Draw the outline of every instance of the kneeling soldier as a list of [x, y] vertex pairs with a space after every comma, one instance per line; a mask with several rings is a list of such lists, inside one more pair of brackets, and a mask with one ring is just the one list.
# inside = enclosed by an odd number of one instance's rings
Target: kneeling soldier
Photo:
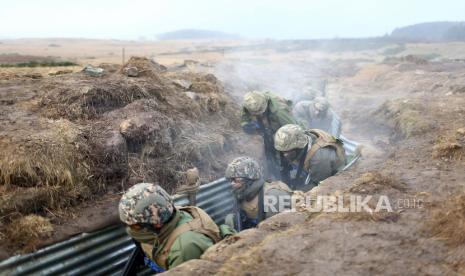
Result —
[[346, 160], [345, 151], [342, 142], [327, 132], [317, 129], [311, 129], [305, 130], [297, 125], [288, 124], [282, 127], [276, 132], [274, 139], [274, 144], [277, 151], [281, 152], [284, 159], [288, 161], [287, 175], [289, 179], [284, 180], [291, 184], [291, 188], [306, 191], [317, 185], [321, 181], [335, 174], [345, 166]]
[[262, 169], [256, 160], [249, 157], [238, 157], [231, 162], [226, 169], [225, 176], [231, 183], [236, 202], [236, 210], [235, 214], [229, 214], [226, 218], [225, 223], [230, 226], [238, 230], [243, 230], [249, 228], [254, 227], [263, 220], [279, 212], [279, 196], [286, 196], [290, 198], [292, 191], [285, 183], [279, 181], [267, 182], [263, 180]]

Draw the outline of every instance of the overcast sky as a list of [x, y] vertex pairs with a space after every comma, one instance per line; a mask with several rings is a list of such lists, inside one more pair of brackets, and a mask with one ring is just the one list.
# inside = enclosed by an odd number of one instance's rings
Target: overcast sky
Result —
[[153, 38], [155, 34], [185, 28], [206, 29], [228, 32], [251, 38], [320, 38], [376, 36], [391, 32], [396, 27], [427, 21], [465, 21], [465, 0], [307, 0], [134, 0], [130, 1], [106, 0], [0, 0], [0, 38], [36, 37], [73, 37], [96, 38], [136, 39], [142, 36]]

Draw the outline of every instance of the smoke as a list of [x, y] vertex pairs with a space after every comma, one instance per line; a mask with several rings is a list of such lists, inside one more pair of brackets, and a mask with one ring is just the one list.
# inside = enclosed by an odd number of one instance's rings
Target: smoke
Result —
[[242, 102], [243, 95], [252, 90], [263, 90], [273, 92], [287, 99], [294, 100], [310, 86], [321, 91], [324, 87], [324, 80], [321, 76], [320, 64], [318, 62], [302, 61], [297, 62], [269, 60], [264, 58], [250, 57], [249, 58], [233, 59], [227, 59], [215, 65], [215, 74], [225, 85], [226, 91], [235, 98], [238, 102]]

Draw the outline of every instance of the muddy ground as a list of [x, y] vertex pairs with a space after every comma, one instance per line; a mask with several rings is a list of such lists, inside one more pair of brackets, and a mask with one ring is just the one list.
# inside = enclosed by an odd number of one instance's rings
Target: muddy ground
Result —
[[335, 195], [348, 197], [352, 195], [371, 195], [374, 199], [370, 203], [374, 207], [381, 195], [388, 196], [393, 212], [373, 213], [329, 213], [304, 211], [280, 214], [264, 222], [256, 229], [248, 230], [213, 247], [200, 260], [187, 263], [169, 272], [174, 275], [202, 275], [209, 274], [232, 275], [369, 275], [376, 274], [399, 275], [459, 275], [465, 273], [465, 140], [465, 75], [464, 63], [444, 62], [420, 64], [400, 60], [392, 64], [374, 64], [363, 66], [353, 77], [331, 78], [328, 90], [331, 103], [340, 113], [344, 123], [343, 134], [364, 144], [364, 157], [355, 167], [327, 180], [317, 188], [311, 191], [309, 195]]
[[[62, 162], [63, 169], [102, 180], [97, 188], [87, 184], [69, 194], [70, 202], [49, 201], [51, 195], [60, 191], [57, 187], [41, 192], [51, 182], [69, 185], [69, 177], [52, 173], [49, 182], [33, 168], [27, 178], [8, 178], [9, 184], [2, 183], [1, 227], [3, 240], [20, 228], [31, 225], [45, 233], [46, 242], [36, 244], [37, 236], [28, 237], [29, 243], [2, 243], [0, 259], [23, 250], [30, 250], [80, 232], [97, 229], [115, 219], [117, 202], [123, 189], [140, 180], [157, 181], [169, 188], [174, 189], [170, 184], [182, 181], [182, 171], [191, 166], [199, 166], [204, 182], [219, 176], [229, 158], [260, 148], [260, 141], [240, 134], [234, 135], [237, 131], [237, 102], [247, 89], [271, 89], [289, 98], [294, 97], [304, 86], [326, 80], [328, 98], [344, 123], [342, 134], [363, 144], [363, 158], [351, 169], [327, 180], [309, 195], [336, 195], [348, 198], [352, 195], [373, 195], [372, 206], [383, 194], [389, 198], [394, 212], [374, 213], [325, 213], [304, 211], [280, 214], [264, 222], [256, 229], [248, 230], [213, 247], [199, 260], [189, 262], [173, 270], [171, 274], [285, 275], [300, 274], [433, 274], [456, 275], [465, 273], [465, 142], [465, 65], [459, 45], [418, 45], [407, 46], [405, 52], [386, 59], [381, 48], [355, 52], [258, 51], [224, 54], [219, 57], [196, 55], [199, 62], [189, 61], [170, 64], [166, 70], [156, 65], [155, 74], [135, 79], [124, 77], [119, 67], [96, 83], [93, 78], [77, 73], [39, 78], [9, 72], [10, 79], [2, 81], [0, 96], [2, 111], [1, 137], [5, 144], [37, 145], [42, 140], [66, 149], [73, 164], [83, 164], [93, 156], [107, 157], [112, 155], [89, 154], [103, 152], [118, 153], [112, 133], [127, 134], [123, 139], [128, 158], [99, 159], [91, 161], [106, 166], [91, 166], [100, 169], [90, 173], [86, 166], [67, 166], [67, 162]], [[143, 158], [144, 154], [170, 142], [198, 141], [194, 138], [210, 134], [212, 125], [214, 137], [206, 138], [209, 149], [216, 149], [221, 158], [204, 162], [196, 153], [186, 160], [174, 159], [168, 175], [149, 169]], [[94, 104], [81, 104], [83, 90], [67, 89], [76, 85], [87, 91], [104, 91], [108, 87], [122, 88], [133, 93], [129, 100], [119, 94], [104, 100], [111, 103], [112, 110], [100, 109]], [[151, 130], [172, 128], [178, 130], [175, 141], [156, 136], [156, 145], [133, 140], [139, 136], [121, 130], [122, 122], [142, 113], [135, 122], [126, 121], [123, 128], [151, 137]], [[4, 147], [1, 152], [20, 158], [26, 150], [22, 147]], [[34, 191], [49, 208], [38, 208], [37, 204], [23, 204], [31, 201], [29, 191]], [[444, 56], [432, 60], [411, 54], [429, 54], [433, 49]], [[109, 180], [107, 169], [120, 170], [117, 181]], [[163, 118], [157, 126], [147, 125], [151, 115]], [[197, 84], [186, 89], [183, 82], [172, 82], [181, 78]], [[199, 109], [182, 109], [191, 100], [195, 101]], [[69, 144], [82, 146], [77, 156], [72, 154], [75, 148], [63, 147]], [[50, 147], [38, 152], [54, 153], [54, 147]], [[36, 213], [40, 218], [18, 219]], [[48, 154], [54, 161], [63, 155]], [[13, 198], [19, 203], [12, 206], [7, 204]], [[175, 122], [186, 126], [179, 130]], [[148, 160], [157, 164], [157, 157]], [[116, 160], [119, 166], [110, 166]], [[199, 150], [201, 156], [209, 154]]]

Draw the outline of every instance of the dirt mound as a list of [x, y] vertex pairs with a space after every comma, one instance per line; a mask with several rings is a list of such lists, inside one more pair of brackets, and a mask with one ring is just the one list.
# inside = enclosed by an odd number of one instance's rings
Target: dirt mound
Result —
[[120, 108], [138, 99], [150, 97], [153, 91], [148, 91], [141, 85], [122, 80], [106, 79], [95, 82], [86, 82], [70, 83], [64, 86], [60, 83], [55, 83], [56, 87], [46, 92], [41, 98], [40, 105], [44, 110], [43, 112], [46, 117], [53, 118], [67, 118], [71, 120], [84, 119], [94, 119], [98, 116], [106, 112]]
[[[227, 161], [242, 153], [253, 138], [239, 139], [239, 108], [224, 92], [223, 86], [213, 75], [188, 72], [171, 72], [162, 66], [145, 58], [134, 57], [120, 70], [110, 70], [99, 76], [89, 76], [81, 72], [54, 76], [31, 82], [26, 94], [15, 82], [0, 88], [0, 100], [6, 104], [0, 111], [0, 121], [5, 127], [0, 130], [0, 149], [3, 154], [0, 159], [0, 229], [3, 234], [15, 218], [27, 215], [36, 214], [52, 218], [51, 223], [67, 223], [64, 219], [56, 220], [54, 213], [72, 209], [91, 199], [95, 201], [109, 194], [118, 194], [132, 185], [142, 181], [158, 183], [171, 192], [182, 184], [184, 172], [191, 167], [199, 167], [201, 180], [205, 183], [223, 176]], [[124, 68], [137, 67], [138, 75], [134, 77], [125, 76]], [[5, 249], [10, 253], [18, 249], [19, 245]], [[261, 158], [261, 151], [253, 149], [246, 153], [257, 151], [257, 157]], [[17, 95], [12, 102], [11, 91]], [[48, 240], [53, 242], [53, 236]]]
[[2, 133], [0, 137], [0, 150], [4, 153], [0, 161], [0, 184], [8, 186], [12, 185], [24, 187], [58, 185], [71, 185], [76, 182], [85, 177], [87, 170], [82, 162], [82, 157], [81, 152], [75, 148], [86, 149], [86, 140], [82, 137], [82, 133], [77, 126], [70, 122], [65, 120], [59, 120], [55, 121], [38, 118], [34, 118], [30, 125], [25, 122], [19, 122], [14, 130]]
[[[161, 65], [150, 59], [143, 57], [131, 57], [127, 63], [123, 65], [123, 66], [119, 73], [135, 77], [149, 77], [153, 79], [159, 79], [159, 74], [167, 70], [166, 66]], [[131, 71], [136, 73], [133, 74], [129, 73]]]
[[407, 100], [403, 99], [388, 101], [383, 104], [379, 109], [374, 112], [374, 115], [377, 116], [390, 127], [395, 129], [405, 137], [410, 137], [416, 135], [418, 135], [435, 128], [435, 121], [428, 116], [425, 105], [416, 100], [412, 99]]
[[352, 193], [365, 194], [374, 194], [387, 189], [394, 189], [400, 191], [405, 191], [406, 189], [405, 184], [402, 183], [390, 176], [388, 176], [379, 172], [370, 172], [362, 175], [362, 176], [355, 180], [353, 186], [348, 190]]

